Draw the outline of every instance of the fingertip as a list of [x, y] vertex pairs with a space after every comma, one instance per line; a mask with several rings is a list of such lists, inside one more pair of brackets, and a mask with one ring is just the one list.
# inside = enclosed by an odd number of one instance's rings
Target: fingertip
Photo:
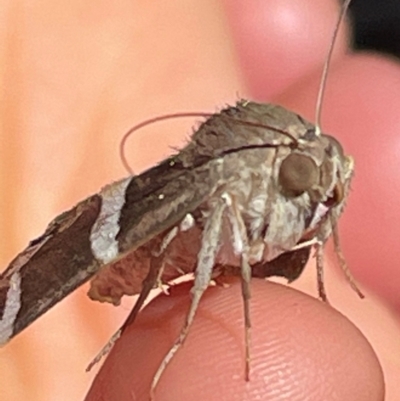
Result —
[[[337, 0], [318, 2], [311, 0], [296, 2], [289, 0], [261, 0], [246, 2], [227, 0], [224, 3], [237, 54], [242, 71], [252, 97], [256, 99], [269, 99], [297, 80], [317, 67], [322, 66], [331, 42], [335, 23], [339, 15]], [[335, 47], [335, 54], [342, 54], [346, 47], [346, 29], [341, 29]]]
[[[253, 280], [251, 307], [252, 331], [251, 356], [251, 382], [244, 381], [244, 346], [243, 309], [240, 291], [240, 283], [236, 282], [228, 288], [214, 287], [208, 290], [202, 301], [186, 342], [176, 355], [164, 373], [156, 391], [156, 401], [183, 399], [188, 400], [243, 400], [280, 400], [284, 399], [299, 400], [379, 400], [383, 389], [382, 374], [375, 355], [369, 344], [358, 330], [343, 316], [323, 303], [287, 287], [260, 280]], [[149, 384], [161, 360], [178, 335], [190, 302], [189, 291], [191, 284], [187, 283], [173, 288], [169, 297], [162, 295], [148, 305], [133, 326], [129, 328], [108, 357], [93, 385], [87, 400], [149, 400]]]

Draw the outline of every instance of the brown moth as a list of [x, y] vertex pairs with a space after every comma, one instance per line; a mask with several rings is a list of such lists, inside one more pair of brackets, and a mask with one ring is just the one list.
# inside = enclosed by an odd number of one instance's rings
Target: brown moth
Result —
[[[249, 375], [250, 277], [284, 276], [291, 282], [300, 275], [308, 259], [312, 248], [316, 249], [319, 293], [321, 299], [327, 300], [322, 276], [324, 244], [332, 236], [341, 266], [355, 289], [360, 293], [351, 279], [340, 250], [336, 224], [343, 210], [354, 168], [352, 158], [346, 154], [338, 141], [298, 115], [279, 106], [242, 100], [206, 119], [181, 151], [141, 174], [112, 183], [53, 220], [42, 236], [34, 240], [10, 264], [0, 278], [0, 343], [4, 344], [62, 299], [91, 278], [91, 299], [119, 304], [122, 295], [140, 294], [130, 316], [99, 357], [105, 353], [127, 325], [131, 324], [152, 289], [188, 272], [194, 272], [192, 302], [179, 337], [162, 362], [150, 387], [153, 392], [166, 366], [186, 338], [202, 296], [212, 279], [225, 275], [238, 275], [242, 276], [246, 331], [246, 379]], [[349, 4], [346, 0], [338, 24]]]

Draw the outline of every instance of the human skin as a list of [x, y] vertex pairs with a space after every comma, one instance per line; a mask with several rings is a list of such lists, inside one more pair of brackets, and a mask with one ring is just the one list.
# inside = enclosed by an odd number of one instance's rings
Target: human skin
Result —
[[[229, 288], [212, 288], [205, 296], [188, 339], [166, 371], [156, 391], [156, 400], [284, 400], [384, 400], [384, 390], [382, 372], [377, 359], [362, 333], [348, 320], [319, 301], [292, 290], [263, 281], [252, 280], [252, 374], [250, 382], [245, 382], [243, 375], [243, 320], [239, 284], [233, 281]], [[364, 200], [367, 194], [383, 207], [391, 203], [384, 198], [392, 190], [378, 184], [383, 193], [368, 191], [375, 183], [361, 181], [365, 174], [368, 181], [386, 179], [398, 186], [400, 170], [392, 169], [383, 178], [377, 166], [372, 166], [371, 158], [383, 167], [377, 159], [381, 157], [387, 164], [389, 155], [378, 155], [378, 149], [391, 149], [390, 145], [382, 146], [382, 136], [377, 140], [377, 132], [385, 132], [385, 141], [399, 142], [394, 133], [400, 122], [394, 111], [399, 104], [395, 91], [387, 87], [388, 82], [399, 85], [399, 68], [395, 63], [373, 56], [346, 56], [341, 54], [331, 70], [327, 97], [324, 102], [323, 127], [326, 132], [335, 134], [360, 162], [351, 197], [359, 191], [365, 196], [354, 196], [344, 225], [342, 237], [347, 249], [354, 243], [364, 242], [363, 248], [379, 252], [377, 242], [394, 241], [379, 220], [380, 213], [370, 209], [368, 217], [376, 223], [366, 222], [365, 215], [369, 207]], [[301, 50], [305, 45], [300, 40], [308, 40], [307, 35], [294, 41], [287, 41], [286, 30], [295, 35], [295, 29], [286, 26], [289, 19], [298, 30], [307, 26], [308, 11], [323, 26], [331, 26], [332, 3], [315, 9], [310, 1], [308, 10], [295, 16], [291, 2], [258, 2], [251, 3], [225, 2], [226, 10], [242, 67], [252, 63], [247, 81], [257, 98], [276, 101], [312, 120], [315, 109], [315, 94], [321, 73], [320, 64], [326, 54], [326, 37], [314, 33], [313, 40], [323, 43], [313, 65]], [[126, 333], [107, 359], [86, 400], [148, 400], [150, 381], [161, 360], [177, 336], [190, 303], [189, 284], [173, 288], [169, 296], [163, 295], [154, 300]], [[370, 258], [359, 249], [360, 256], [350, 251], [350, 260], [358, 279], [395, 305], [398, 300], [389, 287], [394, 289], [393, 280], [382, 282], [391, 271], [389, 266], [376, 269]], [[282, 58], [274, 58], [277, 49], [304, 74], [302, 67], [311, 71], [301, 77], [285, 72], [287, 81], [269, 71], [282, 68]], [[386, 372], [388, 388], [387, 399], [396, 399], [395, 391], [389, 379], [399, 367], [395, 362]], [[331, 289], [332, 283], [327, 284], [330, 292], [344, 291], [340, 279], [336, 288]], [[361, 301], [355, 296], [349, 301], [355, 310]], [[368, 244], [372, 236], [365, 233], [365, 225], [374, 232], [372, 243]], [[262, 89], [268, 90], [268, 82], [272, 82], [271, 93], [263, 94]], [[390, 93], [396, 106], [387, 104]], [[263, 42], [258, 36], [266, 37], [273, 45]], [[392, 265], [397, 263], [392, 250]], [[278, 95], [284, 85], [289, 87]], [[364, 227], [355, 231], [354, 225]], [[264, 45], [268, 50], [257, 48]], [[332, 268], [330, 259], [327, 268]], [[395, 162], [392, 154], [390, 162]]]
[[[115, 150], [124, 131], [139, 120], [162, 113], [180, 110], [212, 110], [239, 95], [278, 102], [312, 120], [315, 107], [315, 92], [335, 16], [334, 2], [326, 2], [317, 9], [314, 1], [303, 1], [301, 11], [290, 12], [292, 1], [225, 2], [221, 9], [216, 2], [197, 2], [192, 13], [181, 9], [181, 2], [171, 0], [167, 6], [144, 4], [132, 11], [130, 1], [112, 8], [108, 2], [70, 2], [68, 7], [58, 2], [39, 3], [25, 12], [23, 7], [10, 6], [9, 24], [2, 24], [8, 44], [3, 71], [4, 92], [3, 115], [3, 146], [13, 150], [1, 160], [9, 173], [1, 179], [9, 197], [2, 204], [4, 228], [8, 241], [4, 258], [10, 259], [59, 212], [123, 174]], [[393, 61], [379, 57], [339, 57], [331, 72], [323, 113], [323, 129], [341, 139], [347, 152], [356, 157], [356, 174], [349, 203], [340, 222], [343, 246], [353, 272], [367, 291], [367, 300], [361, 301], [351, 292], [328, 258], [326, 284], [331, 303], [356, 324], [360, 331], [342, 316], [316, 299], [314, 272], [311, 264], [296, 286], [313, 297], [285, 287], [256, 280], [252, 284], [252, 374], [250, 384], [243, 380], [243, 331], [241, 299], [237, 281], [228, 288], [212, 288], [206, 294], [187, 341], [161, 380], [156, 400], [177, 399], [184, 393], [186, 399], [279, 399], [292, 390], [290, 399], [319, 399], [383, 400], [383, 389], [379, 365], [361, 331], [371, 343], [384, 370], [388, 401], [400, 399], [395, 379], [400, 375], [399, 363], [398, 288], [396, 241], [400, 234], [396, 222], [399, 185], [398, 149], [399, 69]], [[92, 305], [78, 293], [47, 314], [2, 351], [1, 376], [6, 400], [35, 400], [76, 399], [83, 394], [84, 367], [126, 313]], [[94, 400], [106, 389], [118, 400], [147, 399], [149, 382], [156, 366], [180, 329], [190, 298], [187, 283], [153, 302], [138, 319], [106, 362], [87, 399]], [[152, 131], [136, 135], [130, 148], [133, 169], [150, 166], [168, 151], [167, 145], [181, 143], [188, 129], [158, 126]], [[263, 22], [255, 23], [249, 17], [267, 15]], [[251, 89], [244, 89], [240, 75]], [[16, 23], [22, 14], [25, 22]]]

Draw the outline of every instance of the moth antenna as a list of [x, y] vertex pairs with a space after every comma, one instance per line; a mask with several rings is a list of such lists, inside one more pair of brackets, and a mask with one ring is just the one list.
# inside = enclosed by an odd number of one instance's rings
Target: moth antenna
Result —
[[130, 166], [125, 153], [126, 143], [129, 138], [133, 133], [146, 126], [150, 125], [154, 123], [171, 119], [179, 118], [196, 117], [209, 117], [213, 115], [211, 113], [197, 112], [181, 112], [175, 113], [162, 115], [146, 120], [136, 125], [127, 131], [124, 135], [121, 140], [119, 149], [121, 161], [124, 167], [130, 175], [134, 174]]
[[[298, 146], [298, 140], [292, 135], [288, 132], [283, 130], [276, 127], [265, 124], [255, 123], [250, 121], [234, 120], [239, 124], [259, 128], [263, 128], [282, 134], [282, 135], [287, 137], [292, 141], [294, 146]], [[284, 144], [270, 144], [266, 146], [276, 147], [281, 146]]]
[[316, 135], [319, 136], [321, 135], [321, 116], [322, 104], [325, 92], [327, 79], [328, 74], [332, 58], [334, 48], [337, 38], [340, 27], [348, 9], [350, 4], [351, 0], [345, 0], [342, 5], [339, 16], [336, 22], [332, 38], [325, 61], [322, 73], [321, 80], [319, 87], [317, 99], [316, 104], [316, 113], [315, 117], [316, 129]]

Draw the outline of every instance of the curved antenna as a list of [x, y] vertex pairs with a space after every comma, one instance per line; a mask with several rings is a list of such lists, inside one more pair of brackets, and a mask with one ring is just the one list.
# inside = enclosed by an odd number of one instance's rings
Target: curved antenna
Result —
[[339, 30], [345, 15], [349, 7], [351, 0], [345, 0], [342, 5], [339, 16], [335, 25], [331, 43], [329, 47], [327, 56], [325, 60], [318, 93], [316, 105], [316, 113], [315, 118], [316, 130], [316, 134], [318, 137], [321, 133], [321, 116], [322, 104], [325, 92], [328, 73], [331, 61], [335, 43], [336, 42]]
[[[198, 112], [177, 112], [179, 113], [174, 113], [162, 115], [146, 120], [134, 126], [125, 133], [120, 142], [119, 150], [120, 156], [121, 161], [124, 167], [130, 175], [133, 175], [133, 171], [130, 166], [125, 153], [126, 143], [129, 138], [133, 133], [142, 128], [146, 126], [150, 125], [154, 123], [176, 118], [199, 117], [203, 117], [208, 118], [212, 116], [212, 113]], [[263, 124], [254, 123], [249, 121], [244, 121], [236, 120], [237, 123], [241, 123], [245, 125], [272, 130], [283, 135], [287, 137], [292, 141], [295, 146], [297, 145], [297, 139], [287, 132], [276, 127], [270, 126]]]
[[120, 148], [119, 146], [121, 160], [124, 167], [128, 172], [129, 174], [133, 175], [133, 172], [127, 160], [125, 152], [126, 143], [129, 138], [133, 133], [142, 128], [157, 122], [164, 121], [169, 119], [189, 117], [208, 117], [212, 116], [212, 113], [196, 112], [182, 112], [180, 113], [174, 113], [162, 115], [143, 121], [130, 129], [125, 133], [120, 143]]

